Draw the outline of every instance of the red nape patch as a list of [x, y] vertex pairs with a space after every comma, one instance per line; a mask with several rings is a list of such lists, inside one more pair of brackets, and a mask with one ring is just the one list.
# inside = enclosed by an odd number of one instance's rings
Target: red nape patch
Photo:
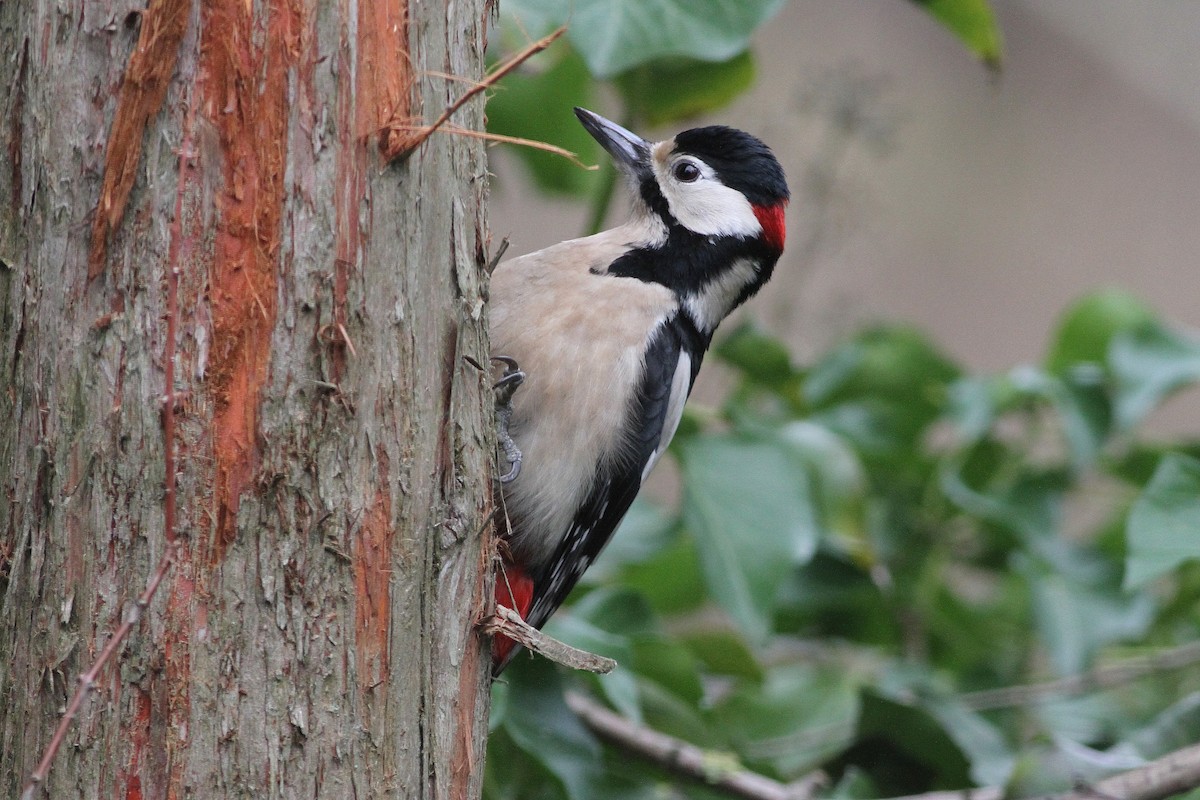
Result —
[[[517, 566], [504, 558], [501, 573], [497, 577], [495, 589], [495, 600], [498, 605], [502, 605], [517, 611], [523, 619], [526, 618], [532, 603], [534, 587], [533, 581]], [[493, 652], [493, 661], [495, 665], [505, 664], [516, 643], [501, 633], [494, 637]]]
[[779, 251], [783, 251], [786, 235], [785, 211], [786, 201], [773, 206], [763, 206], [757, 205], [751, 206], [762, 228], [764, 241], [771, 246]]

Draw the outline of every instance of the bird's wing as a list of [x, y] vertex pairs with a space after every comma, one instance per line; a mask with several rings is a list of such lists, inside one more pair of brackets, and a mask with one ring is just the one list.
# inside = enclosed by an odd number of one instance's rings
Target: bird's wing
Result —
[[599, 468], [592, 491], [581, 506], [553, 556], [539, 575], [533, 576], [535, 587], [527, 622], [539, 629], [562, 602], [611, 537], [631, 505], [647, 475], [666, 449], [680, 421], [684, 405], [700, 366], [703, 350], [685, 346], [686, 332], [677, 319], [671, 319], [659, 328], [647, 350], [644, 378], [629, 412], [634, 416], [631, 438], [621, 455]]

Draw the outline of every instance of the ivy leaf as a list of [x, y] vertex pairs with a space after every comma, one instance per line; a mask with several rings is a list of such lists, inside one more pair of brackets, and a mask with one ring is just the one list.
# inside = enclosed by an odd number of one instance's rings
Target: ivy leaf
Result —
[[1003, 52], [1002, 35], [994, 13], [987, 0], [912, 0], [958, 37], [965, 46], [991, 69], [999, 69], [1002, 60]]
[[1119, 334], [1113, 339], [1109, 352], [1109, 364], [1117, 382], [1116, 415], [1118, 426], [1127, 431], [1139, 422], [1173, 392], [1188, 385], [1200, 382], [1200, 341], [1154, 323]]
[[665, 58], [639, 65], [617, 77], [615, 83], [623, 98], [631, 118], [655, 126], [684, 120], [725, 106], [749, 88], [755, 80], [756, 72], [753, 55], [747, 50], [726, 61], [708, 62], [682, 57]]
[[1046, 358], [1047, 369], [1061, 376], [1074, 366], [1084, 363], [1104, 364], [1111, 341], [1118, 334], [1151, 324], [1154, 320], [1154, 313], [1134, 295], [1118, 289], [1105, 289], [1088, 294], [1074, 303], [1062, 317]]
[[596, 796], [593, 789], [602, 779], [599, 743], [568, 708], [563, 698], [563, 688], [557, 672], [550, 663], [536, 658], [508, 672], [505, 677], [510, 683], [508, 709], [502, 726], [514, 743], [528, 756], [539, 763], [560, 781], [570, 800], [590, 800]]
[[711, 710], [709, 718], [712, 725], [728, 732], [730, 740], [743, 759], [752, 764], [763, 764], [790, 780], [809, 772], [852, 742], [859, 711], [859, 687], [854, 676], [844, 669], [830, 668], [817, 669], [808, 665], [786, 665], [770, 670], [761, 685], [743, 684]]
[[568, 23], [568, 38], [580, 53], [595, 77], [609, 78], [652, 60], [673, 55], [709, 61], [726, 61], [746, 50], [753, 32], [784, 5], [786, 0], [576, 0], [572, 3], [551, 3], [546, 0], [506, 0], [505, 9], [512, 11], [530, 35], [541, 35], [550, 27]]
[[[488, 130], [493, 133], [547, 142], [575, 153], [586, 163], [595, 164], [601, 157], [599, 145], [578, 122], [570, 109], [575, 105], [588, 105], [593, 83], [580, 56], [568, 47], [559, 45], [537, 59], [538, 66], [548, 64], [539, 72], [524, 70], [508, 75], [487, 105]], [[598, 172], [586, 170], [558, 155], [530, 147], [514, 147], [513, 151], [527, 168], [539, 189], [551, 193], [581, 195], [591, 190], [597, 179]]]
[[779, 386], [792, 378], [795, 374], [791, 364], [791, 357], [785, 345], [777, 339], [762, 332], [751, 323], [742, 323], [714, 347], [713, 353], [719, 358], [740, 370], [748, 377], [766, 386]]
[[1077, 673], [1089, 667], [1096, 654], [1104, 645], [1123, 640], [1134, 640], [1144, 635], [1154, 616], [1155, 604], [1147, 594], [1123, 595], [1105, 580], [1088, 579], [1086, 575], [1071, 575], [1032, 563], [1032, 559], [1015, 558], [1015, 569], [1026, 574], [1031, 592], [1035, 624], [1054, 666], [1062, 676]]
[[1193, 744], [1200, 739], [1200, 691], [1188, 695], [1159, 714], [1153, 721], [1130, 737], [1129, 742], [1139, 754], [1146, 758], [1158, 758], [1170, 752]]
[[818, 529], [806, 471], [781, 448], [766, 442], [727, 436], [694, 438], [681, 449], [685, 496], [684, 519], [698, 541], [701, 564], [711, 596], [732, 615], [754, 641], [766, 638], [780, 583], [789, 570], [810, 560], [816, 548]]
[[1164, 456], [1150, 481], [1134, 503], [1127, 523], [1128, 552], [1126, 563], [1125, 588], [1134, 588], [1177, 567], [1186, 561], [1200, 558], [1200, 460], [1179, 454], [1169, 454]]
[[[847, 404], [866, 414], [862, 422], [870, 429], [882, 432], [882, 439], [898, 447], [908, 447], [946, 405], [950, 385], [959, 375], [958, 367], [947, 359], [918, 331], [902, 326], [867, 329], [818, 361], [809, 372], [804, 383], [804, 397], [811, 406], [822, 411], [836, 405]], [[853, 442], [871, 437], [853, 435], [853, 429], [830, 419], [830, 427], [849, 435]]]

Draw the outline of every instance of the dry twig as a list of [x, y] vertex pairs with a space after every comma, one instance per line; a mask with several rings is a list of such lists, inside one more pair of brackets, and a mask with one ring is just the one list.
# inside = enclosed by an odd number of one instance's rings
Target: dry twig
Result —
[[573, 669], [602, 674], [610, 673], [617, 665], [614, 660], [575, 648], [549, 636], [525, 622], [518, 613], [502, 605], [497, 605], [495, 615], [483, 623], [483, 631], [492, 636], [501, 634], [534, 652], [554, 662]]
[[164, 347], [165, 390], [161, 398], [162, 406], [160, 411], [164, 440], [165, 485], [164, 490], [164, 532], [165, 548], [156, 568], [145, 587], [90, 667], [78, 678], [78, 684], [40, 761], [30, 776], [21, 796], [22, 800], [32, 800], [37, 787], [44, 781], [69, 729], [84, 701], [93, 689], [101, 672], [140, 621], [160, 585], [181, 555], [183, 544], [177, 537], [176, 512], [175, 416], [177, 397], [174, 386], [176, 353], [180, 248], [182, 236], [183, 198], [188, 167], [194, 156], [191, 137], [192, 113], [189, 107], [184, 117], [182, 141], [180, 145], [177, 193], [168, 257], [167, 281], [166, 340]]
[[1176, 647], [1098, 667], [1086, 672], [1046, 682], [976, 691], [961, 695], [962, 702], [973, 710], [989, 710], [1029, 705], [1040, 701], [1118, 686], [1165, 671], [1180, 669], [1200, 663], [1200, 642], [1190, 642]]
[[568, 691], [566, 698], [568, 706], [596, 734], [620, 747], [643, 757], [669, 770], [722, 790], [744, 800], [809, 800], [826, 781], [824, 773], [814, 773], [796, 782], [784, 784], [744, 768], [723, 765], [708, 752], [692, 744], [633, 722], [578, 693]]
[[[791, 784], [783, 784], [745, 769], [723, 769], [702, 749], [690, 743], [634, 723], [581, 694], [570, 692], [566, 695], [567, 704], [594, 733], [622, 749], [645, 758], [664, 768], [706, 783], [744, 800], [808, 800], [821, 786], [826, 776], [818, 772]], [[1072, 791], [1046, 796], [1040, 800], [1161, 800], [1200, 787], [1200, 745], [1193, 745], [1173, 752], [1139, 767], [1113, 775], [1092, 785], [1078, 787]], [[1009, 796], [1005, 787], [992, 787], [938, 791], [900, 797], [891, 800], [1002, 800]]]
[[544, 50], [565, 33], [566, 27], [562, 26], [545, 37], [532, 43], [500, 65], [480, 81], [472, 85], [461, 97], [449, 104], [438, 118], [430, 125], [413, 127], [403, 124], [390, 123], [384, 128], [410, 129], [414, 131], [414, 135], [406, 138], [394, 148], [384, 153], [385, 159], [389, 161], [409, 155], [436, 131], [448, 122], [451, 116], [471, 99], [491, 87], [525, 61], [534, 55]]

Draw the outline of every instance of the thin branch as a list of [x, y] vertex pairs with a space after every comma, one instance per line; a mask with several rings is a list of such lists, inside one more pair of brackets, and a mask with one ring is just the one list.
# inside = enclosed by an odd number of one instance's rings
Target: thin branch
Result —
[[1122, 685], [1158, 673], [1179, 669], [1200, 663], [1200, 640], [1143, 656], [1124, 659], [1116, 663], [1097, 667], [1087, 672], [1051, 681], [965, 693], [959, 697], [967, 707], [977, 711], [1024, 706], [1061, 696], [1072, 695]]
[[[1193, 745], [1173, 752], [1139, 767], [1111, 776], [1092, 785], [1080, 786], [1071, 791], [1046, 796], [1041, 800], [1161, 800], [1200, 787], [1200, 745]], [[1000, 800], [1006, 796], [1005, 790], [999, 787], [933, 792], [896, 798], [891, 800]]]
[[573, 647], [551, 637], [526, 623], [517, 612], [502, 605], [497, 605], [495, 615], [483, 622], [484, 633], [494, 636], [500, 634], [553, 662], [558, 663], [573, 669], [605, 674], [610, 672], [618, 665], [614, 660]]
[[183, 200], [188, 166], [194, 156], [191, 137], [192, 113], [189, 106], [184, 117], [182, 142], [180, 146], [177, 194], [168, 255], [166, 311], [166, 341], [164, 347], [164, 366], [165, 390], [161, 398], [162, 406], [160, 411], [164, 440], [164, 463], [165, 475], [163, 520], [165, 547], [157, 566], [144, 589], [87, 671], [80, 675], [77, 686], [42, 757], [23, 790], [21, 800], [32, 800], [37, 787], [44, 782], [66, 735], [84, 702], [93, 689], [102, 670], [118, 651], [133, 629], [137, 626], [159, 587], [174, 564], [179, 560], [183, 544], [177, 537], [175, 439], [175, 408], [177, 400], [174, 384], [176, 354], [179, 268], [182, 233]]
[[1200, 784], [1200, 745], [1193, 745], [1176, 751], [1142, 766], [1102, 780], [1093, 787], [1072, 792], [1065, 796], [1063, 800], [1096, 800], [1100, 798], [1120, 798], [1124, 800], [1157, 800], [1197, 788]]
[[[532, 56], [544, 50], [565, 33], [567, 26], [562, 26], [548, 35], [532, 43], [506, 61], [470, 88], [456, 100], [448, 105], [437, 119], [430, 125], [418, 127], [414, 136], [408, 137], [384, 155], [388, 161], [409, 155], [437, 130], [447, 123], [451, 116], [470, 100], [496, 83]], [[403, 124], [390, 123], [383, 126], [388, 129], [404, 129], [409, 127]]]
[[[645, 727], [623, 717], [581, 694], [569, 691], [566, 696], [567, 704], [593, 732], [617, 746], [647, 759], [666, 769], [700, 781], [744, 800], [809, 800], [822, 786], [826, 776], [819, 771], [791, 784], [783, 784], [748, 770], [722, 768], [719, 759], [690, 743]], [[1193, 745], [1175, 751], [1144, 765], [1109, 777], [1092, 785], [1078, 787], [1072, 791], [1046, 796], [1041, 800], [1161, 800], [1200, 787], [1200, 745]], [[980, 787], [927, 793], [897, 797], [890, 800], [1002, 800], [1009, 795], [1004, 787]]]
[[828, 781], [824, 773], [814, 773], [796, 782], [785, 784], [741, 767], [727, 765], [723, 755], [710, 752], [684, 741], [633, 722], [579, 693], [569, 691], [565, 697], [569, 707], [596, 734], [620, 747], [643, 757], [668, 770], [725, 791], [744, 800], [808, 800]]
[[37, 767], [31, 775], [21, 796], [22, 800], [32, 800], [36, 789], [46, 778], [53, 761], [70, 727], [87, 695], [94, 689], [96, 681], [101, 671], [140, 620], [159, 586], [177, 559], [180, 542], [175, 542], [166, 547], [157, 567], [145, 589], [126, 614], [122, 623], [115, 631], [90, 668], [79, 677], [76, 690], [61, 718], [58, 726]]
[[[442, 130], [447, 133], [483, 139], [491, 142], [509, 144], [533, 148], [558, 155], [587, 171], [595, 171], [601, 168], [597, 165], [590, 165], [583, 162], [577, 154], [563, 148], [542, 141], [494, 133], [486, 131], [478, 131], [447, 124], [443, 126]], [[410, 130], [425, 130], [420, 126], [397, 125], [397, 129]]]

